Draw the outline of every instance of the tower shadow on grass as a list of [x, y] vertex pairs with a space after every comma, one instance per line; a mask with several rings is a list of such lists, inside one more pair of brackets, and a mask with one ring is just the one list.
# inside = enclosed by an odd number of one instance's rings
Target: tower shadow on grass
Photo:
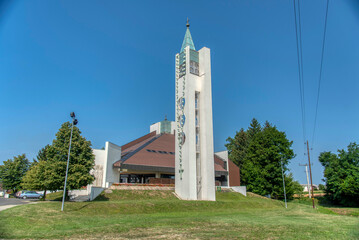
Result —
[[87, 203], [77, 208], [75, 208], [68, 211], [74, 212], [79, 211], [93, 204], [91, 203], [93, 202], [87, 202]]

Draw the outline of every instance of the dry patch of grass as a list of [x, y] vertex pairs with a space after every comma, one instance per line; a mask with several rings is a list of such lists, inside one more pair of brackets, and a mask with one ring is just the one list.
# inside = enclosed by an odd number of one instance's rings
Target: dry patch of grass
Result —
[[108, 233], [104, 232], [92, 234], [87, 234], [72, 236], [68, 239], [87, 239], [91, 240], [100, 239], [121, 239], [119, 240], [126, 239], [148, 239], [152, 240], [161, 239], [197, 239], [187, 233], [179, 231], [178, 229], [168, 228], [135, 228], [123, 233]]
[[359, 208], [328, 208], [331, 210], [336, 213], [341, 215], [354, 216], [359, 217]]

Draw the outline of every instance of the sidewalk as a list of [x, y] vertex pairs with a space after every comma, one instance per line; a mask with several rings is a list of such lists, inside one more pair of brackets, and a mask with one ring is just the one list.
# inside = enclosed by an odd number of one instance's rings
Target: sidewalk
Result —
[[2, 211], [6, 209], [21, 205], [30, 204], [35, 204], [38, 202], [35, 200], [25, 200], [13, 198], [6, 198], [0, 197], [0, 211]]

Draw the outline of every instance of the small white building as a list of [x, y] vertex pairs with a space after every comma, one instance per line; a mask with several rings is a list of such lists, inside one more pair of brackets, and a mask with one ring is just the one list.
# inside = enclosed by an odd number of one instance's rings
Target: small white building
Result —
[[[308, 185], [306, 184], [301, 184], [301, 185], [303, 188], [303, 192], [308, 192]], [[319, 186], [314, 184], [313, 185], [313, 190], [318, 190], [319, 188]], [[309, 184], [309, 188], [311, 192], [311, 187]]]

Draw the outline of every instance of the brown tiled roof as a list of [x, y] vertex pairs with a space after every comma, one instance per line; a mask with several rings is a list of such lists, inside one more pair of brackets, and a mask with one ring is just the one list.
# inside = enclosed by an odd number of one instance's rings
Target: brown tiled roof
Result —
[[141, 144], [147, 140], [148, 140], [153, 137], [156, 136], [156, 131], [154, 131], [150, 133], [141, 137], [130, 142], [122, 146], [121, 147], [122, 151], [128, 151], [130, 149], [137, 148], [137, 145]]
[[224, 170], [224, 172], [227, 167], [227, 164], [224, 159], [223, 159], [217, 155], [215, 153], [214, 155], [214, 160], [215, 164], [216, 164], [222, 167]]
[[[155, 132], [150, 133], [152, 134], [148, 134], [127, 144], [123, 145], [121, 148], [122, 152], [121, 153], [121, 157], [123, 157], [126, 155], [135, 151], [139, 148], [145, 144], [149, 142], [155, 138], [156, 138], [156, 136]], [[140, 140], [142, 141], [139, 141]]]
[[[113, 164], [116, 167], [120, 167], [122, 163], [128, 166], [148, 166], [157, 167], [169, 169], [175, 168], [175, 134], [166, 134], [156, 135], [153, 132], [122, 146], [122, 154], [123, 158], [119, 161]], [[221, 159], [218, 156], [214, 155], [215, 161], [215, 171], [227, 172], [225, 162]]]
[[[168, 167], [175, 167], [175, 156], [168, 152], [175, 152], [175, 139], [174, 135], [170, 134], [163, 134], [154, 141], [150, 143], [143, 148], [131, 157], [126, 160], [126, 164], [145, 165], [155, 166]], [[150, 152], [146, 150], [154, 150], [157, 152]], [[168, 153], [160, 153], [159, 151], [163, 152], [164, 151]]]
[[226, 170], [220, 165], [216, 163], [215, 162], [214, 168], [215, 166], [215, 171], [219, 171], [226, 172], [228, 171]]

